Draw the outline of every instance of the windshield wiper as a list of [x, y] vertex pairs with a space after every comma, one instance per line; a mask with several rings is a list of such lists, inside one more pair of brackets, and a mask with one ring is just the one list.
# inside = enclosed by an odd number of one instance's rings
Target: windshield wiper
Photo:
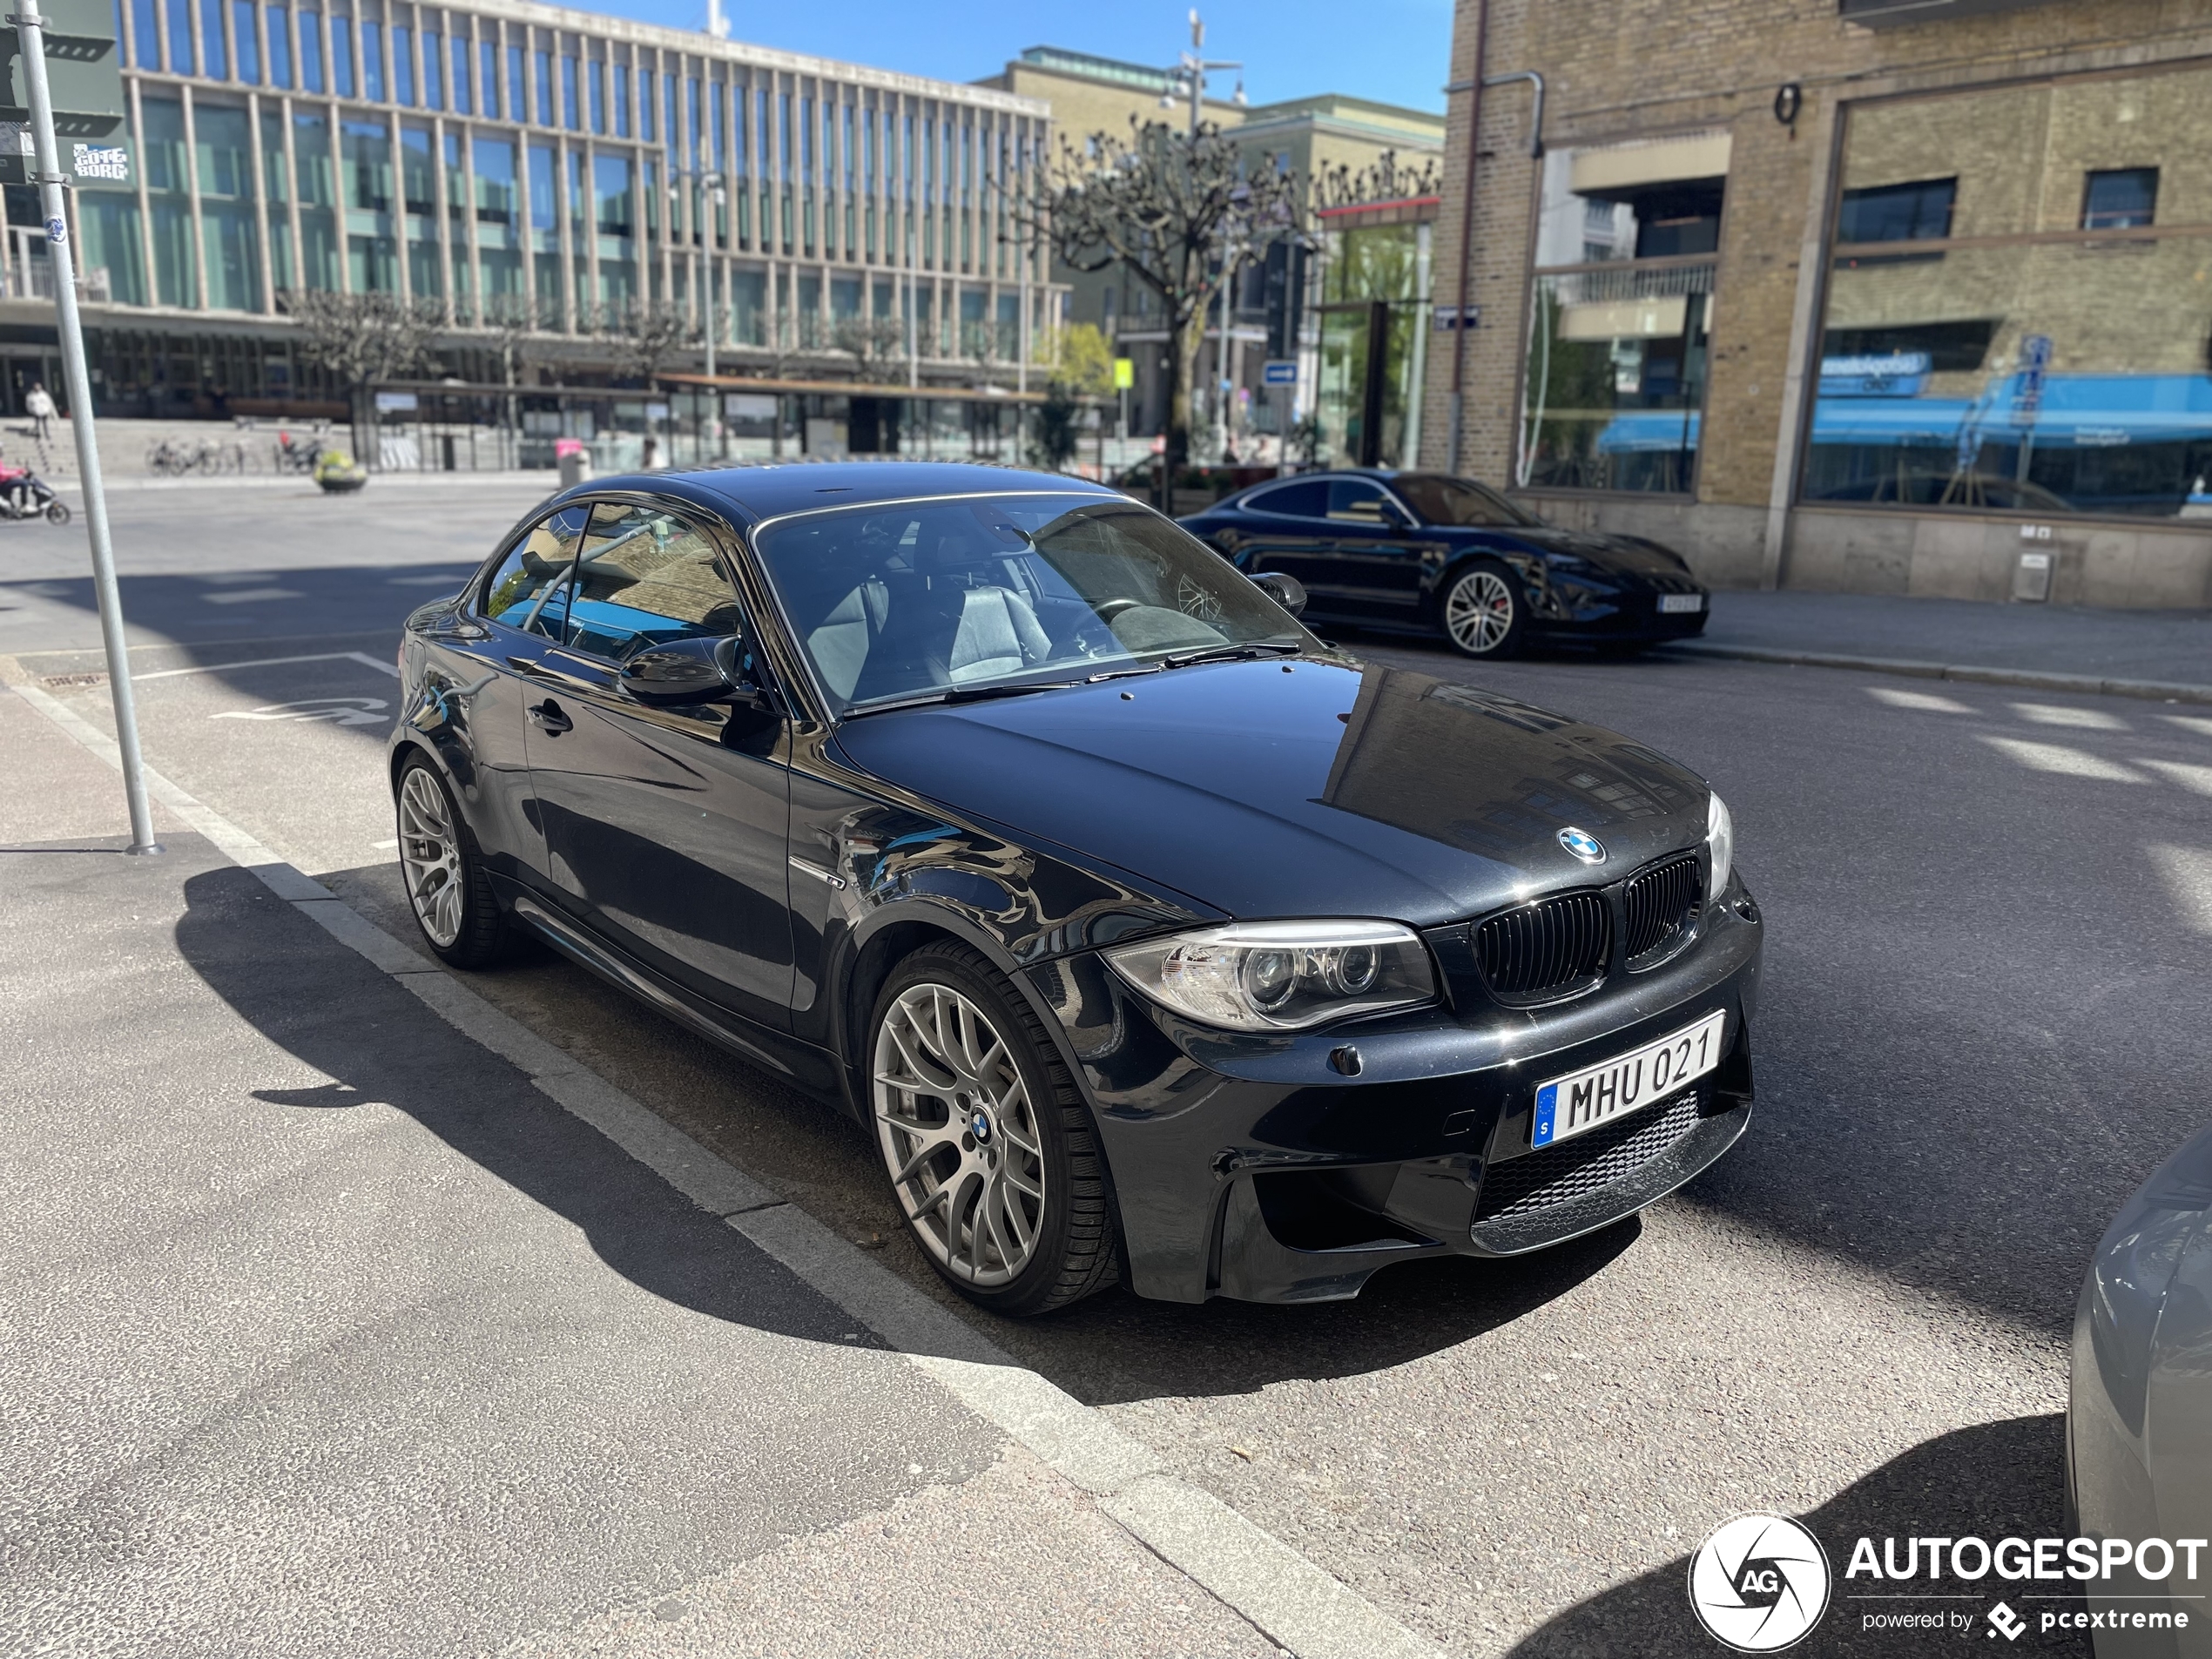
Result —
[[1171, 668], [1203, 662], [1236, 660], [1259, 655], [1300, 654], [1304, 649], [1303, 644], [1289, 641], [1255, 641], [1205, 647], [1167, 654], [1162, 660], [1164, 666]]
[[913, 707], [956, 704], [1006, 698], [1076, 686], [1082, 681], [1058, 681], [950, 687], [907, 697], [887, 699], [846, 709], [845, 719]]

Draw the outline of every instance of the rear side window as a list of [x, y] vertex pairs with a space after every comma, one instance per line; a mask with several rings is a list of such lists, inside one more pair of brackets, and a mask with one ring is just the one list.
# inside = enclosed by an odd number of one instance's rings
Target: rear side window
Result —
[[1272, 514], [1305, 517], [1320, 517], [1325, 514], [1327, 485], [1320, 481], [1291, 482], [1256, 491], [1242, 503], [1246, 509]]
[[1367, 523], [1383, 523], [1384, 492], [1376, 485], [1366, 480], [1340, 478], [1328, 481], [1327, 516], [1332, 519]]
[[695, 526], [657, 507], [608, 502], [597, 507], [578, 560], [575, 593], [568, 614], [570, 647], [619, 661], [651, 646], [691, 637], [728, 637], [745, 631], [734, 594], [712, 539]]
[[485, 586], [480, 610], [483, 617], [558, 640], [562, 636], [566, 618], [566, 587], [590, 509], [577, 505], [562, 510], [536, 523], [509, 553]]

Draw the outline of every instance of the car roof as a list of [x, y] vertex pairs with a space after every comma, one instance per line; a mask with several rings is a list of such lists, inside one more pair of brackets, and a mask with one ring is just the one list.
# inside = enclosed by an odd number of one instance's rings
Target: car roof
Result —
[[630, 473], [592, 479], [554, 498], [552, 503], [606, 492], [638, 491], [693, 501], [749, 525], [790, 513], [833, 507], [985, 493], [1060, 493], [1128, 502], [1123, 492], [1064, 475], [983, 464], [897, 461], [816, 462], [794, 460], [680, 470]]

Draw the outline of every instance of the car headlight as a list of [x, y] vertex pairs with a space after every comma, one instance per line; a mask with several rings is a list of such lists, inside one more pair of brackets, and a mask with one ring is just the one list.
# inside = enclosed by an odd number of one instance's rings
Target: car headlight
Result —
[[1710, 794], [1707, 839], [1710, 867], [1710, 895], [1716, 899], [1725, 890], [1732, 870], [1733, 847], [1732, 817], [1723, 800], [1716, 792]]
[[1428, 954], [1417, 934], [1401, 925], [1379, 921], [1326, 921], [1230, 923], [1106, 950], [1105, 958], [1129, 983], [1158, 1003], [1204, 1023], [1240, 1031], [1298, 1030], [1353, 1014], [1426, 1002], [1437, 994]]

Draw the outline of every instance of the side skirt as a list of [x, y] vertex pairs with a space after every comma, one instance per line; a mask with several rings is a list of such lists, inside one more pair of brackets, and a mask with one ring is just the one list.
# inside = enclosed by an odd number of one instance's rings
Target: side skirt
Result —
[[510, 914], [561, 953], [671, 1020], [744, 1059], [772, 1071], [803, 1089], [833, 1102], [840, 1098], [836, 1064], [826, 1052], [764, 1030], [734, 1015], [700, 1008], [648, 972], [526, 892], [509, 893]]

